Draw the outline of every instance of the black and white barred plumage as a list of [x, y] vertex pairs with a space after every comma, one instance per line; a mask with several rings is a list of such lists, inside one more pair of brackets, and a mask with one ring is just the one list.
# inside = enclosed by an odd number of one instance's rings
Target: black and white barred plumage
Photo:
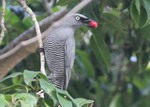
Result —
[[56, 26], [54, 30], [50, 32], [47, 33], [47, 35], [44, 40], [44, 47], [46, 62], [48, 66], [48, 67], [51, 72], [49, 76], [50, 81], [57, 87], [61, 89], [67, 89], [70, 78], [75, 56], [75, 47], [74, 34], [75, 30], [81, 26], [86, 25], [87, 25], [88, 20], [89, 19], [84, 16], [80, 14], [75, 13], [67, 16], [60, 22], [61, 24], [60, 26]]

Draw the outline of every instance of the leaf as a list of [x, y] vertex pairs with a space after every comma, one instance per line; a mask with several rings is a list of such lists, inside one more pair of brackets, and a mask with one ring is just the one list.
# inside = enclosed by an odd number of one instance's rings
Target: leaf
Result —
[[87, 100], [83, 98], [76, 98], [75, 100], [74, 98], [74, 103], [75, 103], [77, 107], [81, 107], [88, 104], [94, 103], [94, 101], [92, 100]]
[[140, 15], [140, 7], [141, 3], [140, 5], [140, 0], [135, 0], [135, 5], [138, 12]]
[[52, 100], [54, 104], [55, 107], [57, 103], [58, 102], [56, 96], [55, 86], [51, 83], [43, 79], [38, 80], [40, 81], [40, 85], [43, 90], [49, 95]]
[[[73, 99], [70, 95], [66, 90], [60, 90], [60, 89], [56, 88], [56, 92], [57, 92], [57, 97], [60, 97], [60, 99], [57, 99], [62, 101], [62, 105], [63, 107], [67, 107], [68, 106], [68, 107], [71, 107], [71, 106], [69, 106], [69, 105], [72, 105], [72, 104], [70, 104], [70, 101], [72, 101], [74, 105], [75, 104], [77, 107], [82, 107], [83, 105], [88, 104], [95, 102], [93, 100], [87, 100], [82, 98]], [[70, 101], [64, 101], [64, 100], [67, 100], [69, 97]], [[67, 103], [68, 102], [68, 105], [65, 105], [64, 102], [66, 102]], [[66, 99], [64, 99], [62, 96], [66, 96]], [[58, 94], [60, 95], [58, 96]], [[63, 102], [64, 101], [64, 102]]]
[[94, 32], [94, 34], [95, 34], [97, 35], [93, 35], [90, 40], [90, 42], [92, 50], [100, 63], [101, 61], [105, 66], [105, 67], [107, 70], [108, 72], [110, 68], [110, 65], [111, 61], [110, 54], [109, 50], [107, 46], [102, 38], [103, 37], [98, 36], [100, 29], [96, 29]]
[[50, 95], [53, 90], [54, 92], [55, 86], [53, 84], [43, 79], [38, 80], [40, 81], [40, 85], [43, 90], [49, 95]]
[[130, 7], [130, 11], [131, 17], [133, 20], [135, 24], [135, 27], [138, 28], [139, 26], [140, 14], [139, 15], [140, 11], [140, 8], [139, 3], [141, 2], [137, 2], [140, 0], [132, 0], [131, 6]]
[[47, 81], [48, 81], [48, 80], [47, 76], [43, 74], [40, 72], [38, 72], [38, 76], [43, 79]]
[[57, 88], [55, 88], [56, 92], [64, 95], [65, 96], [66, 96], [73, 101], [73, 99], [70, 95], [66, 90], [62, 90]]
[[18, 93], [20, 94], [16, 94], [15, 96], [16, 100], [17, 98], [21, 104], [21, 107], [35, 107], [37, 103], [38, 99], [34, 96], [30, 94], [24, 93]]
[[145, 39], [150, 40], [150, 24], [146, 26], [141, 28], [140, 31], [140, 33]]
[[2, 82], [8, 79], [17, 77], [18, 76], [23, 74], [19, 72], [18, 73], [14, 73], [9, 75], [9, 76], [6, 77], [1, 80], [0, 81], [1, 82]]
[[27, 70], [24, 70], [23, 77], [24, 77], [24, 81], [26, 84], [31, 86], [31, 83], [35, 77], [36, 77], [39, 72], [35, 72]]
[[4, 95], [2, 94], [0, 94], [0, 107], [7, 107], [8, 106], [8, 102], [6, 100]]
[[9, 92], [13, 90], [13, 91], [17, 89], [23, 89], [28, 90], [26, 89], [28, 88], [23, 85], [19, 84], [15, 84], [10, 86], [9, 86], [5, 88], [1, 88], [0, 91], [0, 93], [4, 93]]
[[150, 1], [148, 0], [141, 0], [143, 1], [141, 5], [141, 3], [140, 0], [133, 0], [130, 7], [130, 13], [133, 20], [135, 24], [135, 26], [136, 28], [141, 27], [142, 28], [150, 24]]
[[[150, 24], [150, 0], [143, 0], [144, 7], [147, 14], [147, 19], [145, 23], [142, 27], [144, 27]], [[137, 0], [137, 1], [138, 1], [139, 0]]]
[[120, 94], [116, 94], [110, 103], [109, 107], [120, 107], [118, 105], [118, 101], [120, 97]]
[[61, 95], [58, 93], [57, 92], [57, 97], [59, 102], [62, 107], [72, 107], [73, 106], [71, 101], [65, 98]]

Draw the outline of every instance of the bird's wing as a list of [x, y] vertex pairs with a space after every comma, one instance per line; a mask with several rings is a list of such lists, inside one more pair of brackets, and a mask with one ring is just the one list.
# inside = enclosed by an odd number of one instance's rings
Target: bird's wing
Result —
[[65, 72], [66, 76], [65, 85], [66, 90], [68, 86], [68, 85], [71, 75], [71, 71], [73, 67], [75, 55], [75, 42], [73, 37], [71, 37], [67, 39], [65, 45], [65, 70], [66, 68]]

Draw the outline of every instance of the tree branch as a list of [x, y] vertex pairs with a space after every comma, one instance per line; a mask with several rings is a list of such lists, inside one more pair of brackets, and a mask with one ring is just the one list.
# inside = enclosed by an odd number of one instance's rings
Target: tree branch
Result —
[[51, 9], [55, 4], [56, 2], [56, 0], [51, 0], [49, 3], [48, 0], [42, 0], [45, 8], [48, 14], [51, 15], [52, 12]]
[[5, 15], [5, 7], [6, 3], [5, 0], [2, 0], [2, 9], [1, 22], [1, 28], [0, 41], [0, 46], [1, 44], [3, 39], [5, 34], [4, 34], [6, 30], [5, 26], [4, 22], [5, 23], [4, 17]]
[[[18, 44], [22, 41], [24, 41], [34, 37], [36, 34], [34, 27], [35, 26], [32, 27], [24, 32], [12, 41], [6, 46], [1, 50], [0, 51], [0, 55], [1, 55], [12, 49]], [[50, 26], [51, 26], [52, 23], [58, 20], [67, 13], [67, 9], [63, 8], [65, 9], [61, 9], [59, 12], [52, 14], [54, 15], [49, 16], [43, 20], [39, 23], [41, 31], [42, 32], [43, 32]]]
[[[43, 43], [40, 29], [39, 24], [36, 18], [36, 16], [33, 12], [27, 5], [25, 0], [18, 0], [23, 7], [29, 14], [31, 16], [32, 20], [34, 23], [35, 28], [38, 40], [39, 48], [42, 49], [43, 47]], [[45, 59], [44, 52], [41, 51], [40, 54], [40, 65], [41, 63], [40, 71], [45, 75], [46, 75], [45, 68]]]
[[[0, 56], [0, 79], [4, 77], [8, 72], [11, 69], [18, 63], [23, 59], [29, 55], [29, 54], [34, 53], [38, 46], [37, 39], [37, 37], [34, 37], [34, 38], [24, 41], [20, 42], [16, 47], [5, 53]], [[93, 0], [84, 0], [76, 6], [75, 7], [75, 8], [71, 10], [72, 11], [68, 13], [68, 14], [77, 12], [84, 7]], [[62, 17], [62, 19], [54, 23], [46, 30], [42, 33], [42, 38], [44, 38], [48, 33], [49, 32], [53, 30], [54, 28], [55, 30], [55, 27], [60, 25], [62, 20], [64, 19]], [[84, 4], [85, 5], [80, 5], [80, 4]], [[54, 19], [56, 18], [55, 16]]]

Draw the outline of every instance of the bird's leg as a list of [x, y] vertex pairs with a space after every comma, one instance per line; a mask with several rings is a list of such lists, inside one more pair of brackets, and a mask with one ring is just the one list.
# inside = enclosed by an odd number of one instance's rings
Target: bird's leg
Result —
[[39, 53], [42, 52], [44, 53], [44, 48], [38, 48], [38, 51]]

